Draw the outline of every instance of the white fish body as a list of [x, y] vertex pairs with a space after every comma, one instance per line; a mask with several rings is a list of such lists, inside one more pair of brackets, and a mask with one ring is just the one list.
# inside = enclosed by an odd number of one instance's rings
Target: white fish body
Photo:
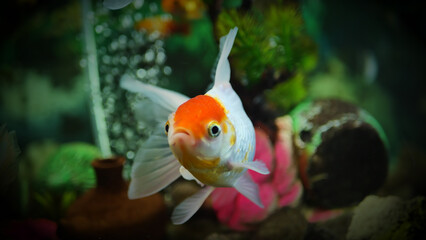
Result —
[[[201, 190], [178, 205], [171, 216], [174, 224], [181, 224], [187, 221], [199, 208], [215, 187], [233, 187], [260, 207], [264, 207], [259, 199], [258, 187], [247, 172], [247, 168], [265, 175], [270, 173], [261, 161], [253, 161], [255, 148], [255, 135], [253, 125], [244, 110], [240, 99], [230, 85], [230, 69], [228, 58], [238, 29], [235, 27], [225, 36], [221, 38], [219, 57], [215, 74], [214, 87], [205, 94], [191, 99], [178, 93], [139, 82], [126, 76], [121, 80], [121, 86], [130, 91], [140, 93], [147, 97], [151, 102], [141, 104], [140, 111], [147, 109], [155, 109], [153, 113], [144, 112], [158, 121], [154, 134], [149, 137], [138, 152], [132, 169], [131, 180], [128, 195], [132, 199], [151, 195], [161, 190], [182, 175], [186, 180], [195, 180], [204, 186]], [[163, 133], [165, 122], [167, 134]]]

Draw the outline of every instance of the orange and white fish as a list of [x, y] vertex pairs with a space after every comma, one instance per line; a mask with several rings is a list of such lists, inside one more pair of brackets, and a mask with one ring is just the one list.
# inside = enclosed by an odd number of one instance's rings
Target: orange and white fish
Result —
[[126, 89], [146, 96], [150, 100], [140, 103], [139, 110], [160, 123], [138, 152], [133, 165], [128, 195], [130, 199], [139, 198], [153, 194], [161, 190], [181, 176], [186, 179], [197, 181], [203, 188], [177, 206], [172, 213], [172, 223], [177, 224], [182, 224], [192, 217], [215, 187], [233, 187], [257, 205], [263, 207], [259, 196], [258, 187], [253, 181], [247, 171], [249, 169], [262, 174], [269, 174], [269, 171], [263, 162], [253, 160], [255, 149], [255, 134], [253, 125], [243, 109], [242, 103], [239, 97], [232, 88], [230, 82], [230, 68], [228, 57], [238, 30], [236, 27], [220, 40], [220, 49], [214, 79], [214, 85], [206, 94], [197, 96], [191, 99], [178, 93], [143, 83], [126, 76], [121, 80], [121, 86]]

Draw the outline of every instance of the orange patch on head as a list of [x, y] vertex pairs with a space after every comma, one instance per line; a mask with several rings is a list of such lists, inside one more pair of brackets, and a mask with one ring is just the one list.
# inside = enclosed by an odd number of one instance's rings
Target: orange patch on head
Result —
[[208, 124], [212, 121], [216, 121], [220, 124], [226, 118], [225, 109], [218, 101], [211, 97], [206, 95], [199, 95], [189, 100], [181, 105], [177, 110], [174, 117], [174, 129], [183, 128], [191, 131], [195, 138], [199, 138], [203, 137], [207, 132], [207, 128]]

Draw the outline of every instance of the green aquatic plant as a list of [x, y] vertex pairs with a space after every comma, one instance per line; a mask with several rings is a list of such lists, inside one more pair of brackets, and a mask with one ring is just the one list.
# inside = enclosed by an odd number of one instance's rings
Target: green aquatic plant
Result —
[[96, 158], [100, 158], [101, 154], [98, 148], [92, 145], [84, 143], [71, 143], [62, 145], [47, 161], [46, 164], [42, 167], [37, 176], [38, 182], [49, 189], [61, 189], [78, 190], [82, 191], [92, 187], [95, 185], [95, 177], [94, 172], [91, 166], [91, 162]]
[[272, 89], [266, 91], [266, 96], [268, 100], [278, 107], [285, 109], [289, 109], [297, 104], [302, 101], [307, 96], [307, 91], [304, 85], [305, 77], [303, 74], [299, 73], [287, 81], [278, 84]]
[[43, 217], [54, 220], [58, 220], [65, 215], [67, 210], [71, 204], [75, 201], [77, 197], [77, 193], [73, 191], [67, 191], [60, 193], [51, 192], [46, 191], [34, 192], [34, 200], [38, 206], [37, 209], [36, 215], [40, 215]]
[[39, 166], [32, 166], [39, 169], [34, 173], [35, 177], [30, 179], [30, 191], [28, 194], [28, 210], [30, 215], [38, 217], [43, 217], [58, 221], [65, 213], [68, 208], [74, 201], [77, 197], [88, 189], [94, 187], [96, 182], [95, 174], [91, 164], [94, 159], [102, 157], [99, 149], [93, 145], [79, 142], [64, 144], [54, 148], [51, 152], [45, 156], [46, 160]]
[[[267, 86], [266, 98], [280, 108], [286, 110], [300, 101], [306, 96], [305, 81], [305, 75], [316, 66], [317, 56], [316, 46], [309, 36], [305, 33], [304, 22], [300, 12], [294, 5], [274, 4], [266, 7], [258, 8], [252, 8], [248, 11], [244, 11], [233, 9], [225, 10], [219, 15], [216, 27], [218, 35], [224, 34], [226, 30], [233, 26], [238, 26], [240, 30], [235, 43], [235, 47], [231, 53], [231, 64], [235, 72], [235, 77], [244, 85], [251, 89], [259, 89], [258, 86]], [[286, 99], [282, 98], [286, 95]]]
[[233, 62], [238, 70], [247, 76], [249, 83], [255, 83], [259, 82], [262, 74], [267, 68], [271, 68], [283, 71], [292, 72], [296, 70], [308, 71], [312, 69], [316, 62], [316, 48], [312, 40], [304, 32], [304, 25], [302, 17], [294, 7], [282, 7], [271, 6], [262, 12], [258, 12], [254, 10], [247, 12], [240, 12], [234, 9], [223, 11], [219, 16], [217, 25], [218, 35], [224, 34], [226, 30], [233, 26], [239, 26], [240, 32], [236, 40], [235, 47], [232, 52]]
[[218, 35], [222, 35], [233, 26], [238, 26], [240, 31], [236, 39], [234, 48], [232, 51], [232, 56], [234, 60], [235, 69], [239, 74], [243, 74], [251, 83], [255, 83], [259, 81], [261, 75], [265, 68], [270, 57], [268, 44], [265, 30], [252, 14], [242, 14], [233, 9], [225, 11], [221, 14], [220, 13], [217, 26], [218, 31]]
[[[173, 34], [165, 40], [165, 45], [164, 47], [168, 54], [168, 61], [174, 72], [170, 75], [168, 85], [169, 83], [170, 88], [187, 94], [192, 95], [200, 91], [204, 91], [206, 86], [210, 83], [211, 79], [210, 78], [211, 66], [214, 61], [217, 54], [211, 23], [206, 16], [202, 18], [191, 22], [190, 34]], [[187, 73], [189, 69], [190, 74]]]

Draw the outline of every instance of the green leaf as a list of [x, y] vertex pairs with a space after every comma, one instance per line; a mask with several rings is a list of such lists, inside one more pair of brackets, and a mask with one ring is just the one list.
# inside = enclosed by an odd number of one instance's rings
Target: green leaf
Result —
[[266, 91], [266, 96], [269, 101], [273, 103], [278, 107], [285, 110], [288, 110], [295, 105], [301, 101], [307, 96], [307, 92], [304, 83], [304, 75], [298, 72], [294, 77], [287, 81], [279, 84], [271, 90]]

